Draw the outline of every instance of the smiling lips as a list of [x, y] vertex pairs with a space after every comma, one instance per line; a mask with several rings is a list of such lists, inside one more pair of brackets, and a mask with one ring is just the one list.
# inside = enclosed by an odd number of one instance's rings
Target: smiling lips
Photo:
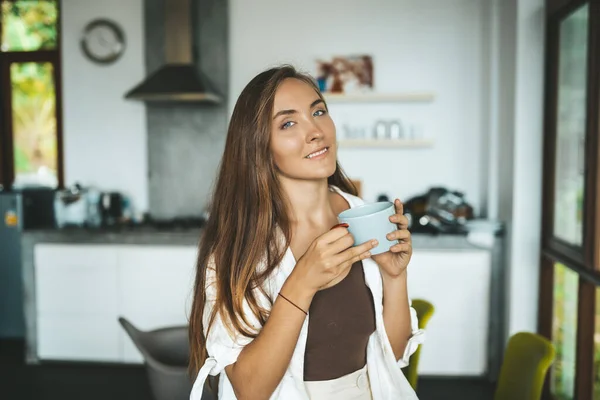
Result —
[[325, 147], [308, 155], [304, 158], [311, 159], [318, 159], [322, 158], [328, 153], [329, 147]]

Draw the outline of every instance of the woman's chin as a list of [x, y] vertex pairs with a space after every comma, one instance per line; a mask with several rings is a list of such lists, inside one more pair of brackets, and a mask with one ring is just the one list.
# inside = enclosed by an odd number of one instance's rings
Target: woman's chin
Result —
[[330, 177], [335, 173], [336, 169], [336, 164], [331, 165], [333, 166], [325, 166], [316, 171], [314, 170], [309, 174], [313, 176], [312, 180], [313, 179], [326, 179]]
[[337, 163], [335, 161], [330, 163], [324, 163], [320, 165], [315, 165], [310, 168], [306, 168], [304, 165], [303, 168], [299, 168], [294, 171], [279, 170], [279, 172], [282, 176], [286, 176], [291, 179], [308, 180], [314, 180], [327, 179], [332, 176], [335, 172], [337, 167]]

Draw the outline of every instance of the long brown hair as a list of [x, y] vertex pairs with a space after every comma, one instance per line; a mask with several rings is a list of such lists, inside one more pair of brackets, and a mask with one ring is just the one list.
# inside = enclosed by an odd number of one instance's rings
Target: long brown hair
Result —
[[[277, 178], [276, 167], [270, 152], [271, 123], [275, 92], [284, 79], [294, 78], [311, 85], [322, 100], [322, 95], [310, 76], [298, 72], [295, 68], [286, 65], [268, 70], [257, 75], [244, 89], [237, 100], [229, 125], [224, 152], [209, 206], [209, 216], [200, 240], [193, 300], [189, 324], [190, 356], [190, 373], [194, 378], [207, 358], [205, 327], [203, 321], [206, 298], [206, 274], [210, 259], [216, 275], [216, 302], [209, 319], [209, 330], [218, 312], [230, 332], [237, 332], [247, 337], [254, 338], [259, 334], [252, 326], [244, 312], [243, 305], [245, 300], [262, 327], [270, 314], [259, 302], [254, 289], [258, 290], [273, 302], [262, 288], [265, 280], [281, 262], [291, 239], [291, 226], [288, 215], [287, 199]], [[346, 192], [356, 195], [356, 188], [346, 176], [338, 163], [334, 174], [328, 178], [328, 183], [338, 187]], [[286, 241], [283, 248], [277, 240], [281, 232]], [[259, 271], [258, 263], [265, 263]]]

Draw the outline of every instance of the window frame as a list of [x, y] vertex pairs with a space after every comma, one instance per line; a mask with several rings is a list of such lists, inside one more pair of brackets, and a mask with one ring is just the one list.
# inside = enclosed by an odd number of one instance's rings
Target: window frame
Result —
[[[11, 189], [15, 179], [14, 152], [13, 142], [14, 135], [12, 123], [12, 93], [10, 75], [10, 67], [11, 63], [34, 62], [45, 62], [53, 64], [53, 74], [55, 90], [57, 157], [57, 174], [58, 188], [64, 188], [64, 168], [63, 135], [62, 83], [62, 49], [61, 42], [62, 34], [61, 29], [62, 23], [61, 0], [55, 0], [57, 7], [56, 33], [57, 37], [56, 48], [51, 50], [19, 51], [12, 51], [4, 52], [0, 50], [0, 87], [8, 89], [0, 92], [0, 188]], [[0, 17], [0, 43], [2, 34], [2, 21]], [[11, 2], [18, 2], [21, 0], [0, 0]], [[55, 1], [53, 0], [39, 0], [43, 1]]]
[[[544, 122], [544, 163], [542, 221], [542, 240], [540, 266], [538, 332], [548, 338], [552, 339], [554, 272], [554, 264], [558, 262], [577, 273], [579, 277], [576, 358], [576, 369], [574, 398], [592, 398], [594, 387], [593, 365], [594, 361], [595, 308], [596, 288], [600, 286], [600, 202], [596, 201], [600, 195], [600, 98], [600, 0], [547, 0], [545, 91]], [[588, 4], [589, 18], [586, 90], [587, 94], [586, 105], [584, 172], [583, 237], [582, 246], [573, 246], [554, 236], [554, 206], [556, 158], [559, 57], [560, 47], [560, 30], [562, 21], [569, 15], [584, 4]], [[550, 373], [547, 373], [544, 391], [544, 398], [552, 398], [550, 391]]]

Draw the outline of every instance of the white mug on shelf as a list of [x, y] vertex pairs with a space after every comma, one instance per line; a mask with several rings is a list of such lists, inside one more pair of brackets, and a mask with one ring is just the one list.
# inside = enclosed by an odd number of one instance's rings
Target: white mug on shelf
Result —
[[405, 138], [404, 137], [404, 132], [402, 124], [399, 120], [394, 120], [389, 123], [388, 128], [388, 137], [393, 140], [397, 140]]
[[387, 125], [387, 123], [381, 120], [380, 120], [376, 122], [374, 127], [373, 138], [378, 140], [385, 139], [386, 139], [388, 130]]

